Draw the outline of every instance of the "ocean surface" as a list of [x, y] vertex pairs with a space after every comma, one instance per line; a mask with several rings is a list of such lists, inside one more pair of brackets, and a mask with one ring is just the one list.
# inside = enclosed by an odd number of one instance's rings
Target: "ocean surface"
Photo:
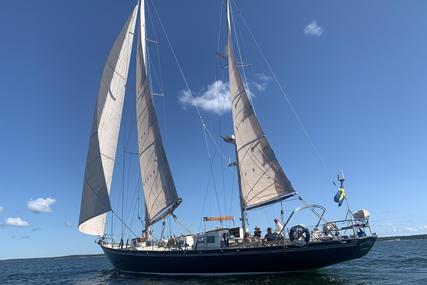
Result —
[[183, 284], [190, 284], [194, 285], [205, 284], [312, 284], [320, 285], [325, 284], [427, 284], [427, 240], [383, 241], [377, 242], [369, 254], [363, 258], [343, 263], [326, 268], [314, 271], [288, 274], [280, 276], [238, 277], [214, 278], [166, 278], [124, 274], [116, 272], [104, 256], [82, 256], [50, 258], [8, 260], [0, 261], [0, 284], [118, 284], [170, 285]]

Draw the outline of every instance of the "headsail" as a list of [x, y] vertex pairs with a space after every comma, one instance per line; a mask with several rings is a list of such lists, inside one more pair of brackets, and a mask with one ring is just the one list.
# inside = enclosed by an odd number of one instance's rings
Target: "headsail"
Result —
[[113, 46], [104, 69], [100, 85], [96, 108], [92, 126], [91, 135], [85, 171], [83, 190], [80, 213], [79, 224], [79, 230], [84, 233], [94, 235], [103, 235], [104, 231], [106, 216], [107, 212], [111, 211], [111, 206], [109, 196], [120, 126], [127, 79], [137, 12], [137, 6], [136, 6], [120, 33]]
[[140, 23], [140, 32], [138, 35], [137, 60], [136, 77], [136, 91], [137, 127], [140, 167], [144, 193], [146, 209], [146, 227], [151, 225], [160, 220], [169, 214], [180, 204], [181, 200], [178, 196], [163, 146], [157, 119], [147, 78], [145, 57], [146, 59], [145, 17], [143, 8], [141, 8]]
[[227, 21], [228, 43], [227, 48], [230, 88], [230, 92], [232, 99], [232, 112], [236, 146], [241, 180], [241, 196], [243, 206], [246, 210], [258, 207], [279, 201], [294, 194], [295, 191], [280, 165], [268, 141], [263, 132], [249, 99], [239, 72], [233, 50], [232, 42], [230, 1], [227, 1]]

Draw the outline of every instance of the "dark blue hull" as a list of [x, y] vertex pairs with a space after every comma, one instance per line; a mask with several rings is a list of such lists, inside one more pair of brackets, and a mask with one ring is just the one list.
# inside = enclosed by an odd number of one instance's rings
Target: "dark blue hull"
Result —
[[191, 251], [138, 251], [122, 249], [112, 249], [101, 245], [105, 253], [115, 268], [121, 271], [147, 274], [170, 275], [213, 275], [258, 274], [270, 274], [319, 268], [345, 261], [362, 257], [369, 252], [376, 240], [375, 236], [337, 241], [328, 241], [312, 243], [305, 247], [290, 246], [286, 247], [280, 246], [267, 246], [247, 248], [227, 248], [219, 250]]

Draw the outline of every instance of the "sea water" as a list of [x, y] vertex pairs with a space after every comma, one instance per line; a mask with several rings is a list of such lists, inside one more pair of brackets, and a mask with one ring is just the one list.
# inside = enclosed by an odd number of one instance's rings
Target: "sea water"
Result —
[[[368, 255], [360, 259], [342, 263], [319, 270], [297, 273], [291, 273], [280, 276], [272, 276], [209, 278], [195, 278], [157, 277], [125, 274], [115, 271], [105, 256], [80, 256], [53, 258], [25, 259], [0, 261], [0, 284], [142, 284], [146, 285], [209, 284], [312, 284], [320, 285], [325, 284], [427, 284], [427, 240], [403, 240], [401, 241], [378, 241]], [[248, 262], [256, 262], [256, 260], [248, 260]]]

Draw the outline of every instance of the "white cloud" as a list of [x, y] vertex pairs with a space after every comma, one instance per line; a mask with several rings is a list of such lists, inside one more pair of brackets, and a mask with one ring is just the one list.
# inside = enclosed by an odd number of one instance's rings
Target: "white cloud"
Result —
[[267, 86], [271, 80], [272, 78], [262, 73], [256, 73], [255, 76], [257, 80], [255, 81], [250, 82], [249, 84], [250, 89], [254, 89], [258, 91], [258, 92], [262, 92], [266, 90]]
[[420, 228], [410, 227], [405, 227], [393, 226], [392, 228], [392, 232], [396, 234], [412, 234], [417, 232], [421, 229]]
[[69, 221], [66, 221], [65, 223], [65, 227], [69, 228], [73, 226], [73, 223]]
[[26, 221], [19, 217], [17, 218], [7, 218], [2, 226], [6, 226], [21, 227], [27, 227], [31, 225]]
[[427, 225], [422, 226], [425, 227], [423, 228], [427, 230]]
[[188, 90], [181, 91], [181, 95], [179, 97], [179, 101], [183, 106], [188, 105], [200, 108], [206, 111], [211, 112], [218, 114], [223, 114], [231, 109], [231, 99], [229, 93], [229, 85], [221, 80], [217, 80], [208, 86], [206, 90], [202, 92], [202, 95], [198, 96], [192, 96]]
[[43, 212], [52, 212], [52, 210], [50, 206], [57, 202], [56, 201], [56, 200], [52, 198], [49, 197], [45, 199], [41, 198], [39, 198], [35, 200], [31, 200], [27, 202], [27, 208], [36, 213]]
[[4, 207], [1, 207], [0, 205], [0, 213], [4, 212]]
[[403, 231], [408, 232], [415, 232], [419, 231], [415, 228], [411, 227], [407, 227], [403, 228]]
[[[182, 90], [178, 98], [180, 102], [184, 107], [188, 105], [202, 109], [202, 110], [221, 115], [231, 110], [231, 99], [229, 91], [229, 83], [221, 80], [218, 80], [208, 85], [206, 89], [202, 90], [201, 95], [190, 94], [189, 90]], [[245, 87], [248, 94], [252, 99], [255, 95], [253, 91], [262, 92], [266, 90], [268, 84], [271, 80], [271, 77], [261, 73], [256, 73], [254, 81], [249, 82], [248, 86]]]
[[318, 25], [316, 21], [312, 21], [311, 23], [307, 24], [305, 28], [304, 29], [304, 33], [307, 35], [315, 36], [320, 37], [323, 33], [323, 28]]

